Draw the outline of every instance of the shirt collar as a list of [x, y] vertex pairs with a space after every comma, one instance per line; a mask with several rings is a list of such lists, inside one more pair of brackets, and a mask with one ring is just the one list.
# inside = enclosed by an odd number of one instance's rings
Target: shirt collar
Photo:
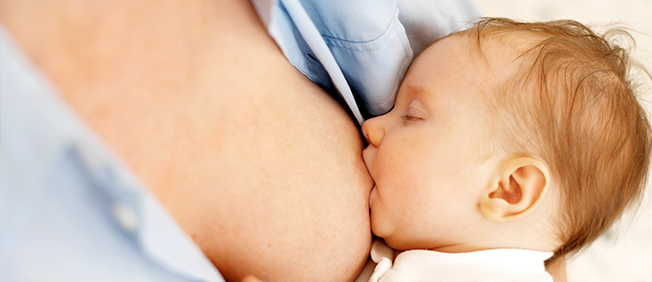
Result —
[[393, 271], [407, 278], [428, 277], [437, 278], [436, 281], [464, 277], [474, 277], [486, 279], [513, 278], [525, 279], [534, 277], [539, 279], [533, 281], [553, 281], [545, 270], [544, 261], [552, 256], [553, 252], [545, 252], [517, 249], [495, 249], [464, 253], [446, 253], [424, 250], [414, 250], [406, 251], [398, 255], [394, 262]]

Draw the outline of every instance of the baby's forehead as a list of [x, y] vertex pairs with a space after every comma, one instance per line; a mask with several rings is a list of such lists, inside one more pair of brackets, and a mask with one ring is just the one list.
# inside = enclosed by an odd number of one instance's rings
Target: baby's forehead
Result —
[[490, 88], [496, 87], [508, 81], [517, 79], [530, 68], [536, 59], [532, 51], [538, 43], [545, 39], [544, 37], [534, 32], [522, 31], [516, 31], [508, 33], [483, 33], [479, 34], [469, 31], [454, 33], [440, 42], [434, 44], [446, 44], [455, 45], [454, 48], [458, 50], [456, 56], [461, 56], [466, 58], [460, 59], [471, 63], [465, 64], [470, 75], [475, 75], [480, 82], [479, 85]]

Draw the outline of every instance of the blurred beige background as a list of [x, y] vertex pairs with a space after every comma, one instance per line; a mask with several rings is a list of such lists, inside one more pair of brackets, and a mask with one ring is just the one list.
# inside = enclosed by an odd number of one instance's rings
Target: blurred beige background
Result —
[[[475, 0], [487, 16], [496, 17], [505, 17], [529, 21], [544, 21], [560, 19], [572, 19], [581, 22], [598, 31], [602, 31], [612, 26], [624, 27], [631, 33], [636, 42], [636, 48], [632, 50], [632, 57], [652, 72], [652, 0], [482, 0]], [[617, 282], [652, 282], [652, 200], [652, 185], [648, 184], [645, 199], [637, 212], [628, 215], [611, 230], [588, 249], [572, 258], [568, 265], [568, 282], [598, 282], [602, 281]], [[635, 79], [640, 85], [641, 99], [648, 112], [649, 117], [652, 112], [652, 82], [639, 71], [634, 72]]]

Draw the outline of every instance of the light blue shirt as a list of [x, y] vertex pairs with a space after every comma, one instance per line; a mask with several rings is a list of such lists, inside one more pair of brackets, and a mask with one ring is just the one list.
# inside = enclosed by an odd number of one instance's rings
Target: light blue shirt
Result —
[[451, 33], [462, 30], [474, 20], [482, 16], [482, 12], [473, 0], [360, 0], [356, 1], [346, 0], [312, 1], [307, 0], [252, 0], [260, 18], [287, 58], [295, 67], [313, 81], [332, 93], [338, 92], [360, 125], [366, 118], [383, 114], [389, 111], [393, 106], [399, 86], [413, 58], [434, 41]]
[[[55, 90], [19, 49], [4, 28], [0, 28], [0, 282], [25, 281], [224, 281], [216, 269], [165, 209], [134, 175], [66, 105]], [[361, 113], [381, 114], [392, 108], [398, 86], [412, 58], [433, 41], [461, 28], [471, 19], [481, 15], [472, 0], [404, 1], [400, 2], [381, 0], [339, 1], [253, 0], [261, 19], [292, 64], [314, 81], [326, 89], [340, 93], [360, 123], [364, 120]]]

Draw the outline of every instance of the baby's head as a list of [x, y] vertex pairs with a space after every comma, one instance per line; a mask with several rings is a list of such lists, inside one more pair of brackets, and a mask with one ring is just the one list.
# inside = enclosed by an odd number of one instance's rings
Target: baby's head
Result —
[[415, 59], [402, 84], [393, 111], [363, 123], [363, 132], [369, 144], [363, 153], [364, 160], [376, 184], [370, 195], [372, 231], [395, 249], [428, 249], [446, 252], [461, 252], [499, 248], [517, 248], [556, 252], [557, 257], [584, 247], [609, 228], [628, 206], [637, 200], [643, 190], [649, 161], [651, 134], [650, 126], [627, 78], [628, 62], [625, 52], [578, 23], [570, 21], [523, 24], [504, 19], [486, 19], [467, 31], [454, 34], [436, 42]]

